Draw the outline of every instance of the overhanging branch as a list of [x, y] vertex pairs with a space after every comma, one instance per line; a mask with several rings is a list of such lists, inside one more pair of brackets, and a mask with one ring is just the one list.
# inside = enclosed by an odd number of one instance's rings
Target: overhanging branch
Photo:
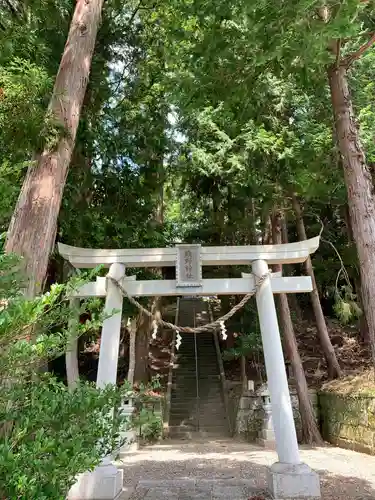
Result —
[[350, 54], [346, 57], [343, 59], [342, 64], [348, 68], [357, 60], [363, 55], [363, 53], [373, 46], [375, 42], [375, 32], [373, 33], [372, 33], [368, 41], [361, 46], [357, 51]]

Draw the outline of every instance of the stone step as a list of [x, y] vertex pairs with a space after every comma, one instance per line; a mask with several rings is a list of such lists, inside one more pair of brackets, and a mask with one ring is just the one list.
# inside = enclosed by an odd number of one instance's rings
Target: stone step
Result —
[[191, 391], [190, 393], [185, 393], [185, 390], [184, 393], [178, 393], [172, 394], [171, 401], [176, 405], [178, 401], [182, 401], [186, 403], [190, 403], [194, 402], [198, 400], [202, 402], [212, 403], [216, 402], [221, 405], [222, 401], [221, 397], [221, 393], [219, 391], [216, 395], [214, 394], [205, 394], [201, 390], [198, 398], [195, 391]]
[[[173, 409], [171, 409], [170, 415], [189, 415], [196, 414], [197, 410], [197, 407], [194, 401], [191, 401], [190, 404], [186, 403], [186, 404], [181, 403], [174, 405]], [[199, 412], [202, 414], [207, 411], [209, 414], [209, 418], [222, 415], [222, 408], [212, 406], [208, 407], [199, 406]]]
[[200, 429], [215, 431], [224, 430], [228, 429], [227, 421], [220, 421], [214, 424], [212, 424], [205, 422], [200, 419], [195, 420], [181, 419], [175, 418], [170, 420], [170, 426], [176, 427], [181, 426], [187, 427], [191, 430]]
[[169, 426], [169, 435], [171, 438], [186, 439], [197, 439], [197, 437], [219, 437], [223, 436], [228, 435], [227, 429], [224, 427], [207, 429], [188, 428], [184, 426], [180, 426]]
[[[198, 381], [202, 381], [206, 380], [211, 382], [213, 380], [219, 380], [220, 375], [216, 372], [213, 371], [208, 373], [204, 371], [199, 372], [198, 370]], [[174, 374], [174, 379], [182, 382], [190, 379], [191, 380], [196, 380], [196, 373], [194, 373], [185, 371], [183, 372], [179, 372]]]
[[[196, 407], [180, 405], [172, 410], [170, 414], [181, 417], [187, 416], [186, 417], [197, 415], [198, 411]], [[206, 413], [210, 414], [207, 418], [207, 420], [214, 418], [220, 418], [224, 419], [226, 417], [222, 413], [221, 409], [212, 410], [212, 408], [203, 408], [199, 407], [199, 415], [204, 418]]]
[[[179, 416], [184, 417], [184, 416], [188, 417], [192, 416], [197, 415], [198, 410], [194, 407], [194, 408], [187, 406], [180, 405], [172, 410], [170, 414], [171, 415]], [[210, 415], [206, 418], [209, 420], [212, 418], [225, 418], [225, 417], [218, 408], [214, 412], [211, 408], [207, 408], [207, 412]], [[206, 408], [199, 408], [199, 415], [204, 418], [206, 410]]]
[[[217, 365], [217, 361], [216, 356], [211, 356], [211, 353], [208, 354], [204, 353], [202, 354], [198, 353], [198, 356], [197, 363], [204, 366], [209, 365]], [[176, 361], [176, 364], [182, 365], [190, 363], [194, 363], [194, 365], [196, 364], [195, 353], [190, 354], [189, 352], [189, 355], [178, 357]]]
[[[196, 336], [192, 334], [183, 333], [181, 346], [178, 352], [173, 373], [170, 415], [170, 433], [176, 437], [187, 438], [199, 428], [217, 435], [227, 435], [228, 428], [225, 416], [216, 350], [212, 333], [203, 333]], [[200, 299], [180, 299], [180, 307], [179, 324], [189, 326], [199, 325], [209, 321], [209, 317], [206, 304]], [[199, 315], [202, 321], [195, 321]], [[197, 387], [199, 398], [197, 400]]]
[[172, 393], [171, 401], [175, 404], [180, 400], [186, 403], [190, 403], [194, 401], [198, 400], [202, 402], [212, 403], [216, 402], [221, 404], [222, 402], [221, 397], [221, 393], [219, 392], [216, 394], [209, 394], [205, 395], [201, 390], [198, 398], [196, 392], [192, 391], [187, 393], [185, 391], [182, 393]]
[[174, 366], [174, 374], [178, 375], [180, 373], [185, 373], [195, 375], [196, 371], [196, 368], [198, 368], [198, 373], [200, 372], [202, 375], [208, 372], [218, 374], [219, 372], [217, 365], [212, 364], [198, 365], [195, 364], [195, 361], [191, 361], [190, 363], [183, 364], [175, 363]]

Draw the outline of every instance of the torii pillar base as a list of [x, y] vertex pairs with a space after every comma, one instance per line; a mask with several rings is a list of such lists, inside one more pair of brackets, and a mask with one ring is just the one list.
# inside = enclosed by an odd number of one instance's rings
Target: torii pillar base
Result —
[[320, 484], [319, 477], [317, 473], [311, 470], [309, 466], [305, 464], [300, 464], [296, 465], [277, 462], [270, 467], [267, 472], [268, 490], [274, 499], [279, 500], [316, 500], [321, 499]]
[[77, 481], [71, 488], [67, 497], [67, 500], [119, 500], [122, 498], [123, 490], [123, 471], [118, 468], [108, 461], [107, 463], [104, 462], [93, 470], [92, 472], [86, 472], [78, 476]]

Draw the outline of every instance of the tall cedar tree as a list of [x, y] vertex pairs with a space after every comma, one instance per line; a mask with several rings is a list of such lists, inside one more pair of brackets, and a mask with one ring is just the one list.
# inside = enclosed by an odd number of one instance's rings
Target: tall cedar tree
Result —
[[33, 162], [29, 168], [9, 227], [6, 244], [6, 251], [16, 253], [24, 258], [25, 268], [28, 279], [27, 295], [31, 297], [39, 293], [43, 287], [47, 269], [49, 257], [55, 242], [57, 223], [64, 188], [74, 146], [83, 100], [85, 95], [98, 28], [100, 23], [103, 0], [77, 0], [67, 40], [61, 60], [48, 110], [48, 114], [56, 124], [60, 133], [53, 145], [48, 145], [40, 154], [36, 154]]
[[372, 34], [367, 42], [355, 52], [345, 57], [340, 57], [340, 39], [334, 48], [336, 59], [335, 63], [328, 70], [337, 144], [341, 158], [347, 191], [349, 213], [358, 254], [361, 279], [361, 287], [364, 312], [368, 323], [371, 342], [372, 356], [375, 365], [375, 311], [373, 304], [375, 297], [375, 203], [373, 181], [366, 160], [364, 149], [360, 140], [359, 128], [355, 118], [350, 90], [348, 82], [348, 70], [352, 65], [375, 41], [375, 34]]

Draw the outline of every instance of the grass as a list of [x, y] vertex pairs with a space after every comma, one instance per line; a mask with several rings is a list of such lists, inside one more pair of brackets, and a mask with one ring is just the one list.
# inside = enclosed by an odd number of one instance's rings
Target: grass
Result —
[[375, 373], [374, 369], [369, 369], [359, 374], [351, 375], [335, 380], [327, 382], [323, 385], [321, 389], [323, 392], [336, 393], [342, 395], [351, 396], [360, 395], [375, 396]]

